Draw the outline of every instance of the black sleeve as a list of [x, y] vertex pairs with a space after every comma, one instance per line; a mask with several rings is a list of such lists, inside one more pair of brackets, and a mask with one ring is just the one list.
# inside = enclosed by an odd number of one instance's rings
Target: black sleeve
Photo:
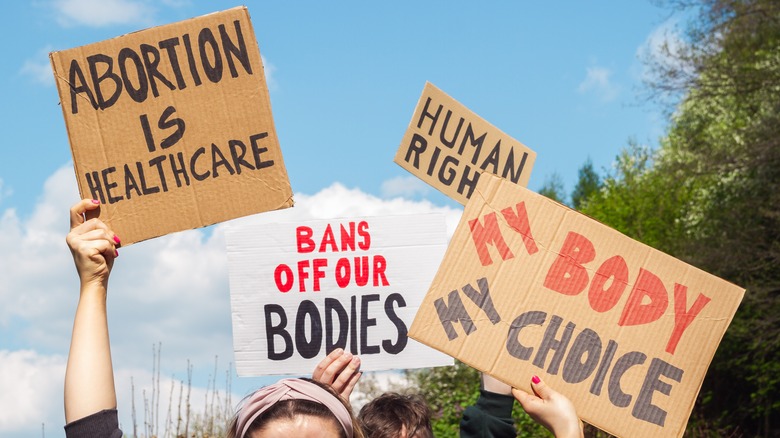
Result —
[[72, 422], [65, 426], [66, 438], [122, 438], [123, 434], [119, 427], [117, 409], [111, 409], [109, 410], [104, 410]]
[[460, 425], [460, 438], [497, 438], [516, 437], [517, 433], [512, 416], [512, 409], [515, 398], [510, 395], [506, 395], [480, 390], [480, 395], [475, 405], [467, 407], [463, 415]]

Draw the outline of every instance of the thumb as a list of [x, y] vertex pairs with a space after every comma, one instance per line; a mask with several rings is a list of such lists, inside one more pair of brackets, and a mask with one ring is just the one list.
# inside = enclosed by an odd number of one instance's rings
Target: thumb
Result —
[[553, 390], [543, 381], [536, 375], [532, 377], [532, 388], [535, 394], [544, 400], [549, 400], [553, 394]]

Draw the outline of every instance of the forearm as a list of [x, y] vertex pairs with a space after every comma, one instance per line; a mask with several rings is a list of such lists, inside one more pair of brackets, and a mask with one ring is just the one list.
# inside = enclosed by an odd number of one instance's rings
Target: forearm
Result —
[[553, 433], [556, 438], [584, 438], [584, 433], [581, 421], [577, 420], [575, 421], [571, 421], [564, 425], [559, 425]]
[[106, 288], [104, 284], [99, 285], [90, 284], [82, 286], [74, 323], [65, 379], [65, 410], [66, 424], [102, 410], [116, 408], [116, 400], [106, 312]]
[[573, 427], [564, 432], [558, 432], [554, 433], [555, 438], [583, 438], [584, 436], [581, 426], [575, 428]]

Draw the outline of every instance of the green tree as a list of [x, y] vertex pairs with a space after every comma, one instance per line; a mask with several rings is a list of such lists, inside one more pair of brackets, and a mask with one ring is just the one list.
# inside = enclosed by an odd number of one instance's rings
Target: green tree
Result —
[[635, 239], [666, 252], [675, 253], [678, 246], [679, 239], [684, 230], [678, 218], [687, 205], [688, 193], [685, 186], [679, 184], [679, 180], [664, 172], [658, 171], [656, 162], [660, 153], [649, 148], [631, 141], [628, 146], [618, 155], [611, 173], [606, 176], [599, 191], [593, 192], [580, 210], [584, 213]]
[[[711, 364], [688, 428], [691, 436], [780, 436], [780, 268], [780, 84], [780, 0], [666, 0], [658, 3], [681, 10], [689, 18], [681, 41], [669, 42], [659, 56], [649, 61], [653, 76], [647, 87], [662, 102], [671, 96], [670, 126], [656, 151], [632, 142], [617, 158], [614, 168], [605, 176], [599, 189], [575, 201], [578, 209], [624, 233], [748, 289], [747, 293]], [[559, 201], [563, 199], [562, 186], [552, 176], [539, 192]], [[465, 398], [458, 406], [465, 407], [472, 399]], [[434, 386], [437, 377], [432, 375], [428, 384]]]
[[740, 430], [749, 434], [776, 436], [780, 429], [780, 340], [780, 275], [776, 267], [780, 264], [780, 2], [767, 0], [704, 0], [668, 2], [695, 14], [686, 31], [688, 43], [680, 50], [665, 53], [673, 62], [655, 63], [657, 76], [651, 88], [660, 93], [675, 93], [682, 96], [666, 140], [665, 157], [658, 171], [682, 175], [689, 188], [690, 200], [687, 210], [678, 218], [688, 234], [678, 253], [696, 265], [747, 288], [748, 292], [712, 364], [703, 388], [698, 415], [722, 429]]
[[565, 205], [565, 194], [564, 185], [561, 176], [557, 173], [553, 173], [552, 175], [548, 176], [539, 191], [540, 194]]
[[661, 56], [650, 61], [655, 75], [648, 85], [658, 98], [675, 98], [670, 128], [658, 151], [648, 154], [632, 146], [619, 157], [615, 171], [604, 181], [604, 188], [587, 202], [584, 211], [621, 231], [749, 289], [711, 365], [694, 412], [691, 431], [709, 430], [713, 436], [732, 434], [755, 436], [778, 436], [780, 428], [780, 336], [780, 200], [780, 2], [773, 0], [672, 0], [661, 3], [684, 11], [690, 18], [682, 41], [665, 45]]
[[594, 168], [591, 160], [589, 157], [586, 162], [579, 170], [578, 177], [578, 181], [571, 195], [572, 208], [580, 210], [584, 205], [587, 200], [601, 189], [601, 181], [600, 177]]

